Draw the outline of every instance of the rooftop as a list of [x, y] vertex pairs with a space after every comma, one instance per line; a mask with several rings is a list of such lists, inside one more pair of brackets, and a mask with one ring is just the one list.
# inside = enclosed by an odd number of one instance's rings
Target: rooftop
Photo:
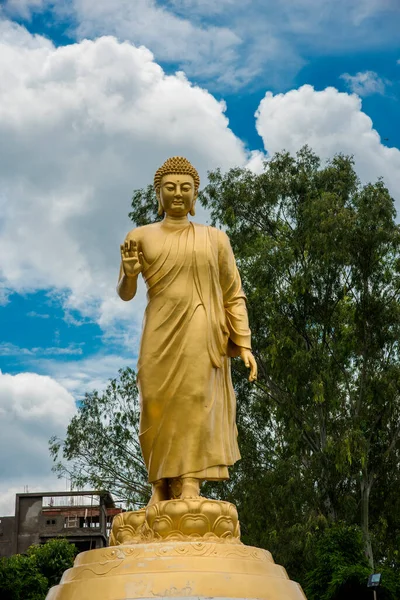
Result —
[[[65, 506], [73, 504], [75, 506], [88, 506], [88, 500], [95, 497], [102, 498], [105, 506], [108, 508], [115, 508], [115, 504], [110, 492], [102, 490], [84, 490], [82, 491], [71, 491], [49, 492], [34, 492], [20, 493], [16, 494], [16, 498], [47, 498], [54, 499], [56, 505], [59, 506], [63, 505], [60, 500], [66, 499]], [[80, 498], [87, 498], [86, 502], [82, 500], [82, 505], [80, 502]], [[76, 499], [76, 501], [71, 502], [70, 499]]]

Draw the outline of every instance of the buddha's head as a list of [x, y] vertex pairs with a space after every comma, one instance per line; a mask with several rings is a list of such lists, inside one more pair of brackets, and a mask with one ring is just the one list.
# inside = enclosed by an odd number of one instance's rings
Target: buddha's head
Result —
[[158, 202], [158, 214], [162, 215], [165, 211], [168, 215], [177, 217], [189, 214], [195, 215], [195, 203], [197, 199], [200, 182], [199, 175], [197, 171], [186, 158], [180, 157], [173, 157], [166, 160], [165, 162], [157, 171], [154, 178], [154, 186]]

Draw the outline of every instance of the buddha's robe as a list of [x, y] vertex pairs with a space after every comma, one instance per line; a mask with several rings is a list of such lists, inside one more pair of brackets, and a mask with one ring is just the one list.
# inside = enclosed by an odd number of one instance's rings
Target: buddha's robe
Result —
[[239, 347], [251, 348], [247, 311], [239, 274], [228, 238], [224, 232], [212, 227], [191, 223], [181, 230], [168, 232], [162, 251], [152, 264], [146, 266], [142, 273], [148, 289], [148, 298], [138, 364], [138, 380], [141, 402], [140, 443], [150, 482], [183, 475], [207, 479], [228, 479], [227, 467], [234, 464], [240, 457], [237, 441], [236, 414], [236, 401], [231, 379], [230, 357], [239, 354]]

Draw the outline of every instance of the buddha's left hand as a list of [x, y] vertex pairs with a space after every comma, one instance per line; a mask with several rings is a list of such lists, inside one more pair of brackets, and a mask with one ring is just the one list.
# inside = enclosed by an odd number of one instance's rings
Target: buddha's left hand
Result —
[[240, 356], [244, 363], [247, 368], [250, 368], [249, 381], [251, 382], [257, 380], [257, 364], [255, 359], [252, 353], [249, 349], [245, 348], [240, 348]]

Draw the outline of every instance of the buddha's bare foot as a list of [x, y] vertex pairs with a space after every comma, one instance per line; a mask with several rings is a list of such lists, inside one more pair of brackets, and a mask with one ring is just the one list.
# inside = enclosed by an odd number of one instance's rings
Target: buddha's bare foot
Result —
[[182, 490], [182, 486], [183, 482], [181, 477], [177, 477], [175, 478], [171, 478], [169, 481], [169, 498], [172, 499], [177, 499], [181, 498]]
[[168, 490], [167, 479], [162, 479], [152, 483], [152, 495], [149, 502], [147, 506], [153, 505], [161, 501], [169, 499]]
[[182, 477], [182, 486], [181, 499], [195, 499], [200, 497], [200, 480], [196, 478], [190, 477]]

